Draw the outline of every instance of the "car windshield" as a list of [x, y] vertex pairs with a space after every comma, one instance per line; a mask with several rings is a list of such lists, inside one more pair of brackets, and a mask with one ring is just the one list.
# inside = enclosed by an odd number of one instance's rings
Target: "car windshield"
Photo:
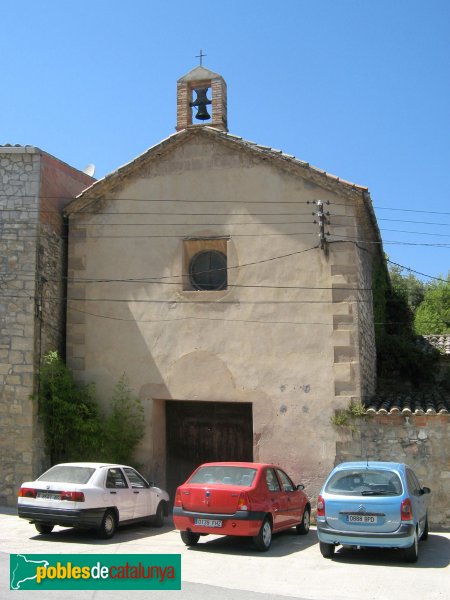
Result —
[[378, 495], [396, 496], [402, 494], [402, 486], [399, 476], [393, 471], [363, 468], [359, 469], [345, 470], [338, 471], [332, 476], [326, 486], [325, 491], [330, 494], [343, 495], [360, 495], [365, 496]]
[[37, 481], [44, 481], [59, 482], [80, 484], [84, 484], [88, 482], [95, 470], [95, 468], [78, 466], [56, 465], [39, 477]]
[[256, 473], [256, 469], [247, 467], [229, 466], [205, 466], [199, 468], [190, 479], [188, 483], [210, 483], [241, 486], [244, 487], [249, 486], [253, 483]]

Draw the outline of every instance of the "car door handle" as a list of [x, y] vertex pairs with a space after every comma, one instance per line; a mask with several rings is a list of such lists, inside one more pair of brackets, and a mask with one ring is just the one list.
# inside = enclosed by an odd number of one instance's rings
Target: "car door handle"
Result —
[[110, 494], [115, 494], [118, 492], [114, 491], [110, 491]]
[[136, 494], [139, 494], [139, 491], [135, 491], [132, 493]]

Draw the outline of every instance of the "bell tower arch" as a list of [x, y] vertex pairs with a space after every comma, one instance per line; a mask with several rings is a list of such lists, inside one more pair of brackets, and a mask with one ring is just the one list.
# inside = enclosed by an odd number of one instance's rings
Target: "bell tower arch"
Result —
[[227, 92], [226, 83], [222, 76], [207, 69], [201, 65], [192, 70], [177, 81], [177, 123], [176, 130], [179, 131], [191, 125], [207, 124], [227, 132]]

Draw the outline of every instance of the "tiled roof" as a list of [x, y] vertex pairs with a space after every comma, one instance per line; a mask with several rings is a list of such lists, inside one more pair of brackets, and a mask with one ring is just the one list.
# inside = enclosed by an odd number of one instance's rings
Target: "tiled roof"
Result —
[[440, 390], [431, 390], [427, 392], [416, 392], [412, 391], [409, 393], [383, 392], [378, 394], [366, 404], [366, 409], [368, 414], [401, 414], [405, 415], [418, 414], [450, 414], [450, 397]]
[[346, 180], [336, 176], [326, 171], [316, 167], [307, 162], [297, 158], [293, 154], [288, 154], [279, 149], [275, 149], [269, 146], [259, 144], [236, 135], [209, 127], [208, 125], [204, 127], [208, 129], [212, 129], [226, 139], [235, 140], [239, 142], [243, 145], [269, 155], [281, 157], [310, 170], [326, 177], [333, 181], [338, 182], [359, 190], [367, 191], [368, 188]]
[[417, 341], [419, 346], [425, 351], [430, 350], [434, 348], [446, 355], [450, 355], [450, 334], [443, 334], [441, 335], [431, 335], [421, 336]]
[[247, 140], [239, 136], [231, 134], [207, 125], [192, 125], [178, 132], [172, 134], [137, 157], [108, 174], [87, 188], [73, 201], [66, 207], [66, 215], [83, 209], [92, 201], [101, 196], [107, 187], [119, 184], [129, 175], [147, 161], [153, 158], [159, 158], [162, 154], [183, 141], [188, 140], [197, 135], [201, 135], [224, 140], [238, 148], [243, 149], [258, 155], [264, 159], [269, 159], [285, 165], [290, 166], [303, 173], [304, 176], [312, 178], [330, 186], [348, 190], [364, 195], [365, 205], [370, 215], [377, 237], [381, 240], [369, 193], [367, 187], [356, 184], [340, 178], [282, 151]]

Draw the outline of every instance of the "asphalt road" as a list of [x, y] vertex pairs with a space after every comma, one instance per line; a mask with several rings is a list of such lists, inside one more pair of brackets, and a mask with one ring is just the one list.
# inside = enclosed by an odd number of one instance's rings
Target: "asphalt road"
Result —
[[399, 551], [383, 550], [355, 551], [340, 549], [332, 560], [323, 559], [318, 548], [316, 533], [313, 528], [307, 536], [296, 536], [294, 530], [274, 536], [273, 544], [268, 553], [260, 553], [254, 550], [249, 540], [244, 538], [204, 537], [195, 548], [185, 548], [178, 534], [169, 523], [160, 530], [135, 525], [120, 529], [111, 541], [98, 540], [93, 533], [57, 527], [51, 535], [38, 535], [35, 528], [9, 511], [0, 509], [0, 599], [5, 600], [16, 598], [17, 593], [26, 600], [36, 592], [9, 590], [9, 554], [101, 553], [118, 554], [181, 554], [182, 568], [182, 591], [66, 591], [38, 592], [41, 600], [57, 598], [84, 600], [110, 598], [128, 600], [132, 594], [134, 600], [153, 598], [192, 600], [281, 600], [290, 597], [302, 600], [393, 600], [410, 600], [415, 597], [431, 600], [448, 598], [450, 586], [450, 533], [431, 532], [428, 541], [421, 542], [419, 561], [415, 564], [403, 563]]

